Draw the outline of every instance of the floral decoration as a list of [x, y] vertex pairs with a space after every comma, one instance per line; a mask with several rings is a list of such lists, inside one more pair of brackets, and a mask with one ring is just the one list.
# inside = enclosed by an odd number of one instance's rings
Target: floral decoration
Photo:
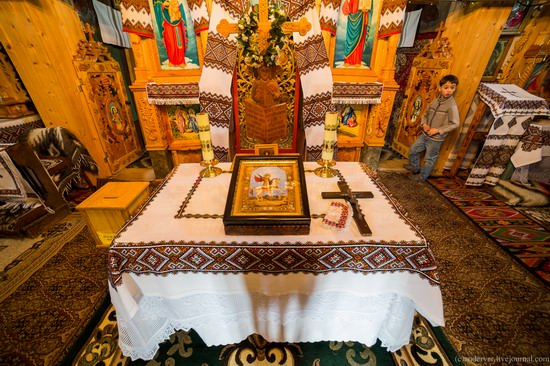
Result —
[[283, 48], [288, 41], [288, 38], [281, 27], [283, 23], [290, 20], [282, 8], [276, 3], [271, 3], [268, 9], [268, 20], [271, 24], [266, 50], [260, 50], [258, 29], [259, 15], [259, 9], [258, 5], [254, 5], [249, 14], [245, 14], [238, 22], [239, 32], [237, 38], [238, 46], [242, 51], [242, 55], [246, 64], [251, 67], [258, 67], [263, 64], [270, 66], [280, 65], [280, 57]]

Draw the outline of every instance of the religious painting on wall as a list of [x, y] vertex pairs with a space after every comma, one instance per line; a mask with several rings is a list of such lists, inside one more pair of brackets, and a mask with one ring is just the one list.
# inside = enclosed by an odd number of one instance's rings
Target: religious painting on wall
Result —
[[521, 2], [517, 1], [513, 6], [510, 14], [504, 26], [501, 35], [518, 35], [522, 32], [526, 25], [531, 6], [531, 0], [526, 0]]
[[154, 31], [158, 51], [161, 70], [169, 70], [200, 69], [199, 63], [197, 45], [197, 40], [195, 34], [192, 20], [186, 0], [154, 0], [153, 3], [154, 12], [152, 14], [154, 25]]
[[362, 128], [365, 122], [366, 116], [366, 110], [368, 109], [368, 105], [353, 105], [348, 104], [344, 105], [337, 105], [335, 106], [337, 114], [338, 124], [337, 132], [339, 136], [344, 136], [354, 138], [359, 138], [361, 135]]
[[341, 4], [336, 33], [333, 68], [340, 69], [353, 68], [354, 70], [361, 69], [370, 69], [373, 62], [373, 50], [375, 46], [376, 36], [378, 25], [378, 17], [381, 0], [344, 0]]
[[194, 140], [199, 139], [199, 130], [196, 116], [200, 110], [200, 105], [196, 104], [197, 105], [170, 105], [166, 106], [166, 110], [170, 128], [174, 140]]
[[530, 93], [546, 99], [550, 99], [550, 60], [545, 62], [541, 62], [535, 65], [532, 72], [526, 81], [524, 87], [524, 89]]
[[497, 42], [482, 77], [482, 81], [493, 81], [497, 80], [500, 71], [507, 54], [512, 42], [512, 37], [501, 37]]

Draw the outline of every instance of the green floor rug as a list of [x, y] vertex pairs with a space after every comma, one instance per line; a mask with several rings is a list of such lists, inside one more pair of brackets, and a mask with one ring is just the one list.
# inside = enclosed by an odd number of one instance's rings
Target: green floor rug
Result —
[[193, 330], [176, 332], [162, 344], [154, 359], [149, 361], [140, 360], [132, 361], [122, 355], [120, 350], [116, 345], [118, 334], [116, 324], [116, 314], [114, 308], [110, 307], [73, 364], [81, 366], [103, 365], [120, 366], [130, 365], [135, 366], [187, 365], [210, 366], [277, 365], [293, 366], [297, 365], [320, 366], [330, 365], [339, 366], [360, 366], [392, 365], [399, 366], [426, 365], [460, 365], [459, 358], [439, 329], [438, 337], [425, 319], [416, 315], [410, 344], [393, 353], [388, 352], [378, 343], [371, 347], [355, 342], [276, 343], [270, 343], [258, 335], [251, 335], [245, 340], [237, 344], [207, 347], [197, 333]]

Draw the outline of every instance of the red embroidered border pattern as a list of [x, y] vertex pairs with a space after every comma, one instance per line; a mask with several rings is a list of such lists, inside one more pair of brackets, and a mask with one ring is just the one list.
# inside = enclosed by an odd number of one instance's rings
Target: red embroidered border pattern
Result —
[[431, 285], [439, 285], [439, 280], [434, 255], [430, 249], [424, 246], [415, 246], [405, 242], [397, 243], [275, 243], [244, 243], [226, 242], [220, 243], [188, 242], [141, 243], [123, 247], [111, 247], [109, 256], [110, 280], [113, 286], [121, 283], [123, 272], [164, 275], [179, 272], [240, 273], [250, 272], [272, 274], [279, 274], [297, 272], [320, 274], [337, 271], [349, 271], [366, 274], [379, 271], [402, 272], [416, 273], [429, 280]]
[[373, 83], [364, 83], [342, 82], [334, 82], [333, 93], [334, 98], [381, 98], [383, 90], [383, 84]]
[[191, 83], [178, 84], [174, 83], [166, 84], [162, 84], [150, 83], [146, 84], [146, 93], [149, 98], [172, 98], [191, 97], [196, 97], [198, 100], [199, 94], [199, 87], [197, 82], [189, 82]]

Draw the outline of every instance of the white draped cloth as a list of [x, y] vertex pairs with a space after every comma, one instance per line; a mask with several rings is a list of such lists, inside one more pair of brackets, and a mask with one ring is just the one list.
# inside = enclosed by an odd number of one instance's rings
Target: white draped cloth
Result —
[[364, 164], [338, 162], [336, 167], [352, 190], [373, 192], [374, 198], [357, 200], [373, 233], [371, 237], [362, 237], [353, 222], [347, 231], [332, 230], [322, 225], [322, 219], [333, 201], [321, 199], [321, 192], [338, 191], [338, 178], [321, 178], [312, 173], [316, 163], [305, 163], [311, 222], [309, 235], [263, 236], [229, 236], [225, 234], [222, 219], [231, 178], [229, 163], [218, 164], [225, 172], [214, 178], [199, 178], [201, 168], [198, 164], [178, 165], [173, 174], [136, 217], [120, 231], [109, 250], [110, 294], [116, 310], [120, 336], [119, 344], [124, 354], [133, 358], [151, 359], [158, 349], [158, 345], [176, 330], [194, 328], [208, 346], [237, 343], [254, 333], [260, 334], [270, 342], [359, 341], [370, 347], [378, 339], [392, 352], [409, 342], [415, 309], [435, 326], [444, 326], [443, 308], [436, 263], [427, 241], [407, 215], [375, 177], [371, 179]]
[[490, 129], [484, 145], [466, 181], [466, 185], [479, 186], [485, 184], [495, 185], [499, 180], [507, 165], [515, 151], [519, 141], [535, 116], [550, 114], [546, 100], [531, 94], [513, 84], [491, 84], [481, 83], [478, 90], [481, 100], [486, 103], [495, 119]]
[[[539, 163], [544, 159], [550, 157], [550, 120], [546, 119], [546, 120], [539, 121], [530, 125], [522, 137], [514, 153], [511, 158], [511, 161], [515, 168], [516, 168], [512, 176], [512, 180], [516, 180], [521, 182], [527, 184], [529, 180], [530, 165]], [[545, 182], [550, 181], [550, 172], [546, 171], [546, 177]]]

